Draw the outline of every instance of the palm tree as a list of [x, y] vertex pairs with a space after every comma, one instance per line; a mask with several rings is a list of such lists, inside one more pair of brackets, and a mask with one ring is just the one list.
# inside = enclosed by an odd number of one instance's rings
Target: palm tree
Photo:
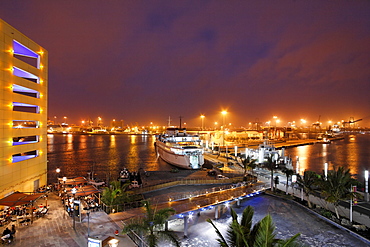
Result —
[[314, 191], [314, 185], [316, 185], [318, 181], [318, 176], [315, 172], [311, 171], [305, 171], [303, 177], [302, 176], [298, 174], [297, 179], [297, 183], [301, 189], [302, 189], [306, 196], [309, 208], [313, 208], [309, 199], [309, 195]]
[[249, 206], [243, 210], [241, 222], [238, 222], [237, 215], [233, 209], [231, 209], [232, 222], [230, 224], [227, 231], [227, 235], [228, 236], [224, 237], [215, 225], [210, 219], [207, 220], [214, 228], [218, 237], [217, 241], [221, 247], [247, 247], [262, 246], [266, 247], [275, 246], [283, 246], [287, 247], [292, 246], [301, 246], [296, 240], [300, 234], [297, 234], [290, 238], [285, 240], [280, 239], [276, 239], [275, 226], [270, 215], [266, 216], [252, 227], [252, 220], [254, 213], [254, 209], [250, 206]]
[[111, 186], [104, 189], [102, 195], [102, 199], [103, 203], [109, 206], [117, 205], [130, 201], [130, 197], [129, 193], [125, 192], [126, 188], [130, 185], [128, 183], [121, 185], [120, 181], [114, 181], [110, 183]]
[[288, 194], [288, 187], [289, 177], [293, 175], [294, 173], [295, 172], [291, 169], [285, 168], [281, 171], [286, 175], [286, 194]]
[[354, 197], [362, 197], [358, 192], [352, 192], [352, 186], [359, 183], [354, 179], [353, 179], [349, 169], [345, 169], [344, 167], [339, 167], [338, 169], [334, 168], [333, 170], [328, 171], [327, 177], [323, 176], [320, 182], [321, 193], [327, 202], [333, 203], [335, 210], [336, 216], [339, 220], [339, 214], [337, 208], [340, 201], [343, 200], [350, 199]]
[[164, 225], [170, 216], [176, 212], [173, 208], [165, 208], [157, 210], [158, 209], [152, 207], [151, 203], [148, 201], [144, 201], [145, 216], [142, 218], [138, 218], [134, 219], [127, 225], [123, 228], [123, 233], [127, 233], [131, 231], [134, 231], [145, 238], [147, 242], [150, 247], [154, 247], [158, 246], [158, 241], [164, 239], [171, 241], [175, 246], [181, 246], [174, 232], [164, 229]]
[[245, 176], [248, 170], [251, 170], [253, 175], [253, 169], [255, 169], [257, 165], [256, 161], [258, 160], [254, 159], [253, 159], [248, 155], [242, 162], [244, 170], [244, 176]]
[[276, 168], [276, 164], [274, 158], [274, 156], [272, 154], [267, 157], [267, 162], [264, 163], [264, 167], [270, 170], [271, 172], [271, 191], [272, 191], [274, 187], [274, 182], [273, 184], [274, 180], [273, 175], [274, 175], [274, 171]]

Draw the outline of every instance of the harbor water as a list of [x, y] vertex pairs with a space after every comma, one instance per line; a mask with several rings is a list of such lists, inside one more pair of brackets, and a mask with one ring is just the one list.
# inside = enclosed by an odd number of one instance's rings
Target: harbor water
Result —
[[[155, 140], [155, 136], [147, 135], [79, 135], [67, 134], [59, 135], [48, 135], [48, 182], [52, 183], [57, 180], [57, 176], [63, 176], [70, 177], [83, 176], [87, 177], [91, 175], [96, 179], [108, 181], [107, 180], [116, 179], [119, 173], [124, 167], [132, 171], [136, 171], [142, 169], [149, 171], [169, 171], [174, 167], [166, 163], [156, 156], [154, 144]], [[333, 142], [329, 144], [319, 144], [302, 146], [286, 149], [285, 154], [290, 156], [293, 160], [293, 167], [296, 168], [296, 160], [299, 156], [299, 169], [302, 174], [304, 170], [310, 170], [321, 173], [324, 168], [324, 163], [327, 162], [330, 170], [335, 166], [343, 166], [350, 169], [352, 174], [356, 174], [359, 181], [363, 182], [365, 169], [370, 170], [370, 135], [362, 134], [355, 135], [346, 135], [344, 139]], [[61, 169], [60, 174], [56, 174], [56, 167]]]

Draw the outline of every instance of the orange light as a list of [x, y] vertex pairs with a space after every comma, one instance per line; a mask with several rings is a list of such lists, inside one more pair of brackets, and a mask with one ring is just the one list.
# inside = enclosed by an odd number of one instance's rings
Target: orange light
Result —
[[42, 50], [37, 53], [40, 54], [42, 56], [44, 53]]

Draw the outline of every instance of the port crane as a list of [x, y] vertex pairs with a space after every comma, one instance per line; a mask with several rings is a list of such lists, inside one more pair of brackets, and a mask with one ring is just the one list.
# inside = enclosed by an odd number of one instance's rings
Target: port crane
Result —
[[355, 119], [352, 117], [348, 120], [350, 121], [343, 121], [342, 124], [343, 127], [349, 126], [350, 128], [351, 124], [353, 124], [357, 122], [364, 120], [362, 119], [353, 120]]
[[321, 120], [321, 115], [319, 115], [318, 121], [312, 124], [313, 127], [315, 127], [315, 129], [318, 128], [321, 130], [321, 125], [320, 118]]

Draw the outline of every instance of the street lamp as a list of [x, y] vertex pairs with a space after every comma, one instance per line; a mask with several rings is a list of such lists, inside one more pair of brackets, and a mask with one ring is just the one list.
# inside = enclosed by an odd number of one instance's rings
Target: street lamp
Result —
[[72, 188], [71, 193], [72, 191], [73, 197], [73, 203], [72, 207], [73, 205], [72, 209], [73, 208], [72, 212], [73, 224], [73, 228], [75, 231], [75, 209], [74, 207], [75, 195], [77, 191], [77, 190], [76, 188]]
[[222, 111], [221, 113], [223, 116], [223, 129], [222, 127], [223, 133], [223, 146], [225, 146], [225, 119], [227, 112], [228, 111]]
[[203, 115], [200, 116], [201, 120], [201, 130], [205, 129], [204, 128], [204, 120], [205, 116]]
[[89, 205], [83, 209], [86, 211], [88, 218], [88, 238], [89, 236], [90, 231], [89, 226], [89, 221], [90, 211], [91, 209]]
[[228, 111], [222, 111], [221, 113], [223, 116], [223, 130], [225, 127], [225, 119], [227, 112]]
[[365, 170], [365, 198], [367, 203], [369, 200], [369, 193], [368, 188], [369, 180], [368, 182], [369, 178], [369, 171], [367, 170]]
[[61, 170], [59, 169], [61, 168], [57, 168], [56, 170], [57, 176], [57, 180], [58, 190], [58, 192], [60, 188], [58, 187], [60, 187], [59, 178], [59, 174]]

